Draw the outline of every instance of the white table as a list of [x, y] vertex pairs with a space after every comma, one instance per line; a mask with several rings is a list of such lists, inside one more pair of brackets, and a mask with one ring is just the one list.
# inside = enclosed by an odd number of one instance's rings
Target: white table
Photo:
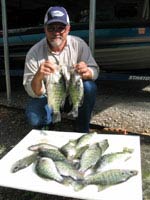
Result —
[[113, 200], [111, 199], [120, 200], [142, 200], [142, 189], [141, 168], [140, 145], [140, 140], [139, 136], [101, 134], [95, 135], [95, 141], [106, 139], [108, 139], [109, 143], [109, 147], [106, 151], [106, 153], [120, 151], [122, 151], [123, 147], [133, 148], [134, 150], [133, 154], [131, 159], [121, 165], [115, 167], [122, 169], [121, 168], [138, 170], [138, 175], [131, 178], [127, 181], [123, 183], [110, 187], [98, 193], [96, 186], [88, 186], [81, 190], [76, 193], [71, 186], [65, 186], [54, 181], [49, 180], [49, 181], [39, 177], [34, 171], [34, 164], [30, 165], [30, 166], [15, 173], [11, 173], [11, 168], [14, 163], [18, 160], [33, 153], [27, 149], [31, 145], [43, 142], [47, 142], [59, 147], [66, 143], [71, 139], [74, 139], [81, 136], [81, 133], [65, 132], [48, 131], [32, 130], [9, 152], [0, 160], [0, 186], [13, 188], [30, 191], [62, 196], [71, 197], [79, 199], [104, 200]]

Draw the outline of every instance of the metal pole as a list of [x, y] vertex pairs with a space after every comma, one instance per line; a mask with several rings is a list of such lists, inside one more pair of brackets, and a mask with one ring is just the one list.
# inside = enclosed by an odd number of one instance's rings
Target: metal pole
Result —
[[89, 22], [89, 46], [91, 49], [93, 55], [94, 57], [95, 43], [95, 24], [96, 8], [96, 0], [90, 0], [90, 7], [89, 11], [90, 9]]
[[9, 65], [9, 58], [8, 43], [8, 38], [7, 23], [6, 5], [6, 4], [5, 0], [1, 0], [2, 16], [3, 32], [3, 39], [4, 51], [4, 55], [5, 71], [6, 82], [7, 98], [8, 102], [11, 102], [11, 89], [10, 80]]

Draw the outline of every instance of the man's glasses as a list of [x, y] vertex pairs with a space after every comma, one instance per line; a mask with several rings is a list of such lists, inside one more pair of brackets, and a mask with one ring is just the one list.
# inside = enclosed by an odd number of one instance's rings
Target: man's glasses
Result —
[[50, 32], [57, 32], [61, 33], [65, 32], [66, 28], [66, 26], [64, 25], [48, 25], [47, 27], [47, 31]]

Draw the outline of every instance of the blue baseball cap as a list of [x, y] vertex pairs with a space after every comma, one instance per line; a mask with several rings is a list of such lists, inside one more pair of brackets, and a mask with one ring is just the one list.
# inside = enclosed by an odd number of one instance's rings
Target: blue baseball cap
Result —
[[47, 10], [44, 20], [44, 25], [47, 25], [55, 22], [59, 22], [65, 24], [65, 25], [70, 24], [69, 17], [67, 12], [65, 8], [63, 7], [53, 6], [55, 7], [51, 7]]

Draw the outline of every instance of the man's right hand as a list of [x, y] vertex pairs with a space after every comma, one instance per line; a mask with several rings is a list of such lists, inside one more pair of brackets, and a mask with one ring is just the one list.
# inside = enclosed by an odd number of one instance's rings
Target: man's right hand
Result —
[[42, 80], [44, 79], [46, 75], [51, 75], [49, 74], [54, 73], [57, 67], [57, 65], [53, 63], [48, 60], [44, 62], [40, 65], [40, 67], [35, 75], [37, 79]]
[[53, 63], [48, 60], [48, 61], [43, 62], [40, 66], [38, 70], [33, 79], [31, 84], [32, 88], [36, 95], [40, 96], [44, 93], [43, 92], [42, 80], [44, 80], [45, 76], [50, 75], [52, 73], [54, 73], [57, 68], [57, 65]]

